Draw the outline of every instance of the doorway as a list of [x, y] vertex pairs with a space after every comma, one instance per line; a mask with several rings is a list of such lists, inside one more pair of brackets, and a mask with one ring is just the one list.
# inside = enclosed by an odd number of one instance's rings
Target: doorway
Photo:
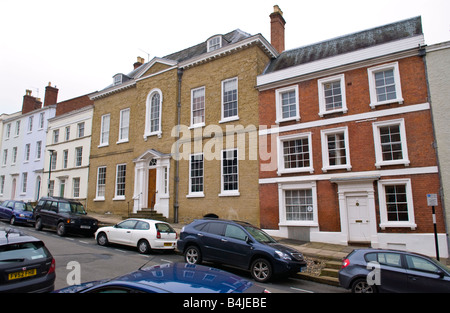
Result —
[[348, 196], [346, 197], [348, 217], [349, 242], [371, 242], [370, 227], [370, 220], [368, 204], [368, 198], [366, 194], [366, 196], [362, 195], [363, 196]]
[[156, 192], [157, 194], [156, 185], [156, 176], [157, 170], [156, 168], [154, 169], [149, 169], [148, 174], [148, 208], [152, 208], [153, 210], [156, 200]]

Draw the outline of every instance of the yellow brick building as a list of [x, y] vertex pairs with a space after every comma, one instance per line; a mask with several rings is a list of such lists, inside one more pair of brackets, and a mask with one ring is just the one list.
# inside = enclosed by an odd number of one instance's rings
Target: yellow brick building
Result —
[[89, 188], [87, 207], [92, 211], [127, 215], [151, 208], [160, 213], [170, 221], [187, 223], [206, 214], [215, 214], [223, 218], [246, 220], [259, 225], [258, 158], [257, 144], [258, 118], [258, 92], [255, 88], [257, 75], [261, 74], [270, 59], [277, 56], [277, 52], [260, 34], [252, 35], [236, 30], [224, 35], [216, 35], [197, 45], [161, 58], [155, 58], [146, 63], [139, 58], [131, 74], [115, 74], [113, 84], [93, 95], [94, 109], [90, 163]]

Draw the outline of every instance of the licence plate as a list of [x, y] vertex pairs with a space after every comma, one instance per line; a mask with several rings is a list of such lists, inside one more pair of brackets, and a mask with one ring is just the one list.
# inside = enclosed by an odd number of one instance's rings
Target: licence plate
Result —
[[23, 278], [36, 275], [36, 269], [32, 269], [23, 271], [19, 272], [11, 273], [8, 275], [8, 280], [11, 280]]
[[83, 229], [89, 229], [92, 227], [85, 225], [81, 225], [80, 228]]
[[164, 246], [171, 246], [174, 244], [170, 243], [164, 243]]

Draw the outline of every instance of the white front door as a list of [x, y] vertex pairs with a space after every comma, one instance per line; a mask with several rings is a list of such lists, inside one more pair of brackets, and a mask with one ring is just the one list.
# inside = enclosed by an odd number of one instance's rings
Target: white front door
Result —
[[370, 217], [368, 203], [368, 199], [367, 195], [363, 196], [347, 196], [346, 198], [348, 214], [349, 240], [351, 242], [371, 242], [370, 229]]

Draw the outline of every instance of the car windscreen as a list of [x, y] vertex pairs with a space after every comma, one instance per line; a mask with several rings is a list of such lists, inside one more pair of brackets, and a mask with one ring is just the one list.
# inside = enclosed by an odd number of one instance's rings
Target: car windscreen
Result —
[[169, 224], [163, 223], [156, 223], [156, 227], [158, 231], [165, 233], [175, 233], [175, 231]]
[[49, 257], [46, 248], [42, 242], [27, 242], [23, 243], [7, 244], [0, 247], [0, 264], [4, 264], [8, 263], [30, 261]]
[[243, 226], [258, 242], [265, 243], [276, 243], [276, 240], [274, 239], [269, 235], [260, 229], [250, 226]]

